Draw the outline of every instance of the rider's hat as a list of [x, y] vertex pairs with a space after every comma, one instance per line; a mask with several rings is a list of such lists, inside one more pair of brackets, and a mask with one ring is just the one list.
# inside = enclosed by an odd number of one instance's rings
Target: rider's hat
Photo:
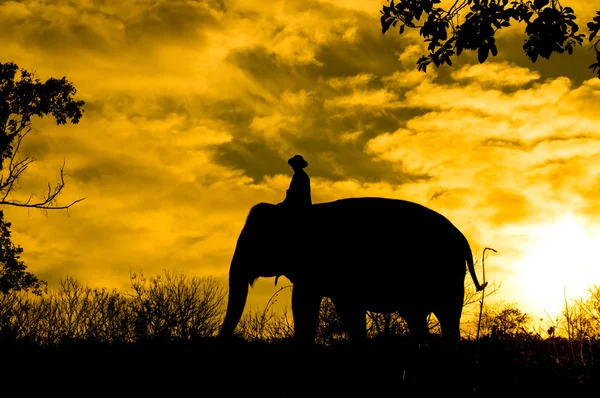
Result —
[[308, 166], [308, 164], [301, 155], [296, 155], [294, 156], [288, 160], [288, 164], [294, 169], [299, 168], [304, 168]]

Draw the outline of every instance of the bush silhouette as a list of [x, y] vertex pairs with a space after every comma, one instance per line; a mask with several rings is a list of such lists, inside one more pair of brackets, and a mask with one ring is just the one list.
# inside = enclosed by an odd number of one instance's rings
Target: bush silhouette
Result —
[[[435, 340], [438, 334], [435, 317], [429, 321], [435, 344], [414, 351], [407, 342], [407, 330], [402, 319], [391, 314], [368, 313], [369, 336], [374, 350], [393, 358], [393, 366], [387, 365], [388, 361], [360, 361], [344, 356], [323, 356], [310, 367], [298, 368], [292, 359], [280, 355], [298, 351], [292, 340], [293, 322], [285, 307], [279, 311], [274, 308], [281, 291], [292, 286], [282, 287], [262, 310], [246, 312], [238, 327], [239, 342], [225, 345], [216, 336], [225, 311], [226, 289], [213, 277], [191, 277], [181, 273], [165, 271], [162, 275], [148, 278], [141, 274], [131, 275], [131, 292], [88, 288], [70, 276], [63, 279], [57, 287], [37, 295], [23, 291], [0, 295], [0, 350], [5, 351], [56, 350], [115, 350], [137, 352], [163, 351], [236, 352], [252, 354], [284, 362], [268, 370], [275, 381], [268, 393], [278, 396], [324, 395], [365, 391], [373, 394], [418, 392], [430, 397], [439, 389], [478, 396], [502, 395], [516, 391], [553, 395], [563, 391], [578, 393], [593, 387], [600, 370], [599, 312], [600, 286], [591, 287], [586, 296], [570, 302], [556, 320], [540, 320], [522, 312], [515, 304], [502, 302], [484, 306], [480, 341], [476, 342], [472, 324], [465, 322], [466, 330], [456, 352], [437, 351]], [[349, 345], [334, 307], [329, 300], [322, 300], [316, 350], [324, 354], [348, 351]], [[231, 375], [244, 374], [259, 374], [257, 369], [242, 366], [229, 371]], [[292, 370], [305, 377], [303, 383], [291, 383], [288, 378]], [[244, 386], [233, 383], [224, 387], [227, 393], [240, 393]]]

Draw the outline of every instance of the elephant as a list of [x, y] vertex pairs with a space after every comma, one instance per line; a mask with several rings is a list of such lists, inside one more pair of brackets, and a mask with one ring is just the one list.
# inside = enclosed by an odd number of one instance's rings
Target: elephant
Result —
[[480, 285], [475, 273], [471, 248], [465, 236], [446, 217], [422, 205], [405, 200], [375, 197], [356, 197], [314, 204], [304, 209], [289, 209], [269, 203], [259, 203], [251, 208], [237, 241], [229, 271], [228, 303], [225, 316], [218, 337], [229, 337], [233, 335], [244, 309], [249, 289], [259, 277], [287, 277], [292, 284], [292, 312], [294, 323], [294, 341], [306, 345], [314, 344], [321, 301], [326, 296], [332, 301], [353, 347], [367, 342], [366, 312], [397, 312], [406, 322], [411, 336], [426, 338], [429, 334], [427, 319], [429, 314], [434, 313], [440, 324], [443, 340], [458, 343], [464, 295], [464, 280], [468, 269], [478, 292], [488, 284]]

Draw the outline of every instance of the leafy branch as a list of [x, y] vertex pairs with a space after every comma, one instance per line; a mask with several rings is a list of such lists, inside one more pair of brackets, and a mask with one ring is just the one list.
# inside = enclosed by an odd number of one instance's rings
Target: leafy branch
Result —
[[[514, 23], [524, 23], [527, 37], [523, 46], [524, 52], [533, 63], [540, 57], [549, 59], [553, 53], [572, 53], [576, 45], [582, 45], [586, 35], [579, 32], [574, 11], [571, 7], [563, 7], [558, 0], [513, 0], [456, 0], [448, 10], [436, 6], [442, 0], [392, 0], [388, 5], [382, 7], [380, 20], [383, 34], [393, 27], [397, 27], [402, 35], [406, 28], [419, 28], [419, 33], [427, 44], [428, 55], [421, 56], [417, 62], [418, 70], [426, 72], [427, 66], [432, 63], [437, 67], [444, 64], [452, 65], [452, 57], [461, 55], [464, 50], [477, 51], [478, 60], [481, 64], [488, 59], [489, 55], [496, 56], [498, 52], [495, 36], [500, 29], [509, 27]], [[592, 42], [600, 29], [600, 11], [591, 23], [586, 24], [590, 32], [588, 40]], [[598, 47], [600, 39], [591, 44], [596, 53], [598, 62], [590, 66], [600, 78], [600, 51]]]
[[[597, 35], [600, 30], [600, 11], [596, 11], [596, 15], [593, 19], [593, 21], [588, 23], [587, 26], [590, 32], [589, 41], [592, 42]], [[598, 47], [600, 43], [600, 37], [591, 45], [596, 54], [596, 63], [594, 63], [588, 67], [592, 69], [593, 73], [597, 73], [598, 77], [600, 77], [600, 50]]]

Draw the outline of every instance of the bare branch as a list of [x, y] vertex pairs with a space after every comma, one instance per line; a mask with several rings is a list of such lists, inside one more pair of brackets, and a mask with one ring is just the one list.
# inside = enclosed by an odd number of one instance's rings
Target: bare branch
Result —
[[13, 164], [13, 162], [16, 157], [16, 155], [20, 149], [21, 143], [24, 138], [31, 130], [31, 128], [27, 128], [21, 135], [20, 131], [21, 129], [20, 127], [17, 131], [16, 136], [16, 143], [10, 158], [9, 169]]
[[64, 160], [60, 172], [60, 182], [53, 188], [49, 183], [47, 193], [37, 202], [31, 202], [37, 196], [32, 193], [26, 201], [14, 200], [10, 200], [9, 197], [17, 187], [16, 183], [21, 175], [34, 160], [28, 156], [21, 159], [17, 160], [17, 156], [23, 140], [32, 129], [29, 123], [19, 125], [15, 137], [15, 146], [9, 159], [7, 170], [8, 174], [0, 176], [0, 195], [2, 195], [2, 199], [0, 199], [0, 205], [7, 205], [19, 207], [36, 208], [44, 210], [64, 210], [68, 209], [75, 204], [85, 199], [85, 198], [78, 199], [66, 205], [57, 205], [56, 200], [65, 185], [64, 174], [64, 168], [65, 164]]
[[0, 186], [0, 192], [5, 191], [1, 201], [0, 199], [0, 205], [9, 205], [19, 207], [36, 208], [44, 210], [67, 210], [75, 204], [84, 200], [85, 198], [78, 199], [66, 205], [56, 205], [57, 198], [60, 194], [65, 186], [64, 173], [65, 162], [64, 161], [60, 171], [60, 181], [52, 190], [52, 186], [48, 183], [48, 190], [45, 196], [42, 196], [38, 202], [32, 203], [32, 199], [36, 196], [33, 194], [24, 202], [17, 200], [7, 200], [8, 197], [15, 187], [15, 183], [19, 177], [34, 160], [27, 157], [18, 161], [13, 164], [14, 153], [9, 167], [9, 173], [5, 180]]
[[13, 166], [9, 167], [9, 173], [6, 179], [2, 185], [0, 185], [0, 192], [6, 191], [4, 195], [2, 200], [5, 200], [12, 191], [17, 180], [22, 173], [27, 169], [28, 165], [35, 160], [28, 158], [26, 158], [19, 161]]
[[86, 199], [87, 198], [81, 198], [74, 201], [67, 205], [58, 206], [48, 205], [45, 201], [40, 203], [30, 204], [17, 202], [5, 201], [0, 202], [0, 205], [9, 205], [19, 207], [36, 208], [44, 210], [64, 210], [68, 209], [73, 206], [73, 205]]
[[[446, 13], [451, 19], [454, 14], [453, 15], [453, 10], [456, 6], [460, 0], [456, 0], [450, 8], [449, 8], [447, 12]], [[463, 5], [462, 3], [461, 6], [467, 5], [466, 4], [466, 0]]]

